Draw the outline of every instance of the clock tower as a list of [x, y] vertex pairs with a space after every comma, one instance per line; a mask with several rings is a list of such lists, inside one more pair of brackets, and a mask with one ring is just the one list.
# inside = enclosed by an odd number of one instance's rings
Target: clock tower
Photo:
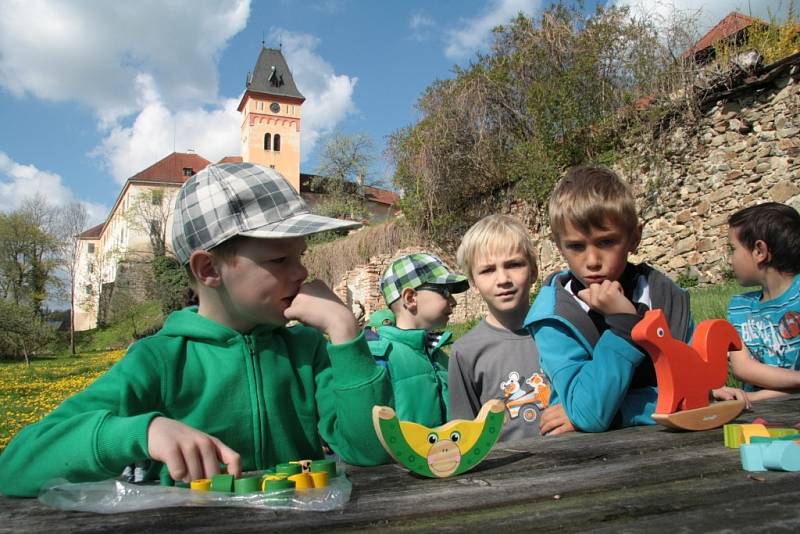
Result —
[[242, 161], [255, 163], [275, 168], [298, 192], [300, 188], [300, 141], [301, 107], [305, 99], [297, 88], [281, 50], [262, 47], [254, 71], [248, 74], [245, 92], [237, 109], [242, 113], [241, 131]]

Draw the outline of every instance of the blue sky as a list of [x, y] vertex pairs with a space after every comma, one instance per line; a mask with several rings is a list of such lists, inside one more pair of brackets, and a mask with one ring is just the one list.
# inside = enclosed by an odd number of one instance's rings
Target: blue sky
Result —
[[[173, 151], [193, 150], [211, 160], [239, 153], [239, 114], [235, 110], [243, 91], [246, 74], [254, 66], [263, 38], [269, 47], [281, 44], [299, 87], [307, 99], [303, 107], [301, 171], [313, 173], [324, 137], [337, 129], [350, 133], [368, 133], [381, 152], [387, 135], [416, 121], [415, 101], [432, 81], [450, 76], [454, 65], [467, 65], [489, 42], [491, 29], [521, 11], [532, 16], [548, 4], [538, 0], [438, 0], [434, 1], [324, 0], [139, 0], [132, 2], [97, 0], [0, 0], [0, 211], [14, 210], [25, 197], [41, 191], [56, 205], [78, 200], [86, 204], [94, 224], [103, 221], [126, 179]], [[666, 16], [674, 9], [695, 12], [703, 31], [734, 8], [767, 18], [769, 11], [785, 11], [785, 0], [612, 0], [619, 4], [631, 4], [636, 12]], [[373, 167], [372, 180], [390, 179], [392, 169], [380, 158]]]

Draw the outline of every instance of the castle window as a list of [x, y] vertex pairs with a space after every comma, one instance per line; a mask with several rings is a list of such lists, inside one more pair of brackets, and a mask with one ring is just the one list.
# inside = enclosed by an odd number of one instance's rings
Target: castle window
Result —
[[86, 296], [87, 295], [91, 295], [92, 293], [92, 286], [87, 284], [85, 287]]
[[87, 266], [88, 268], [88, 273], [90, 273], [90, 274], [94, 272], [94, 264], [90, 262]]
[[281, 140], [280, 134], [276, 134], [274, 138], [273, 150], [277, 152], [278, 150], [279, 152], [281, 148], [280, 144]]
[[93, 243], [88, 243], [87, 246], [87, 252], [90, 254], [94, 254], [95, 252], [95, 244]]
[[[270, 150], [271, 148], [271, 135], [270, 133], [266, 133], [264, 137], [264, 150]], [[276, 138], [278, 137], [277, 135]]]
[[195, 174], [192, 168], [188, 167], [184, 167], [182, 170], [183, 172], [183, 176], [189, 177], [194, 175]]

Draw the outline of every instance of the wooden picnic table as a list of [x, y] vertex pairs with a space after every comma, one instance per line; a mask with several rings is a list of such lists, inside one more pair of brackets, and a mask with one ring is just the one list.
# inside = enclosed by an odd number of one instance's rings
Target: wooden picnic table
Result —
[[[562, 531], [753, 531], [800, 530], [800, 473], [779, 472], [749, 473], [742, 470], [738, 450], [724, 448], [722, 429], [699, 432], [677, 432], [658, 427], [639, 427], [597, 434], [577, 434], [498, 445], [476, 469], [461, 476], [445, 479], [423, 479], [396, 465], [347, 469], [354, 488], [344, 512], [278, 512], [248, 508], [179, 507], [109, 515], [53, 510], [35, 499], [0, 498], [0, 532], [83, 532], [112, 531], [119, 533], [194, 531], [200, 532], [308, 529], [375, 529], [499, 531], [522, 528], [545, 532]], [[756, 416], [793, 425], [800, 420], [800, 394], [756, 404], [752, 411], [743, 413], [737, 422], [751, 422]]]

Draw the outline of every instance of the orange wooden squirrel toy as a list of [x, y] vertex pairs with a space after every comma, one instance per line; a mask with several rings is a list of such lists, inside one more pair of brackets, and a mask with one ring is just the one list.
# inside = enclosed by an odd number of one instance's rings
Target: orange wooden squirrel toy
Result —
[[[734, 327], [725, 320], [710, 320], [701, 322], [696, 328], [690, 346], [672, 337], [662, 310], [647, 311], [644, 318], [632, 329], [631, 338], [649, 353], [654, 363], [658, 387], [658, 399], [653, 419], [670, 427], [698, 430], [719, 426], [737, 416], [743, 408], [744, 401], [725, 401], [709, 405], [710, 390], [724, 386], [727, 375], [727, 353], [732, 350], [741, 350], [742, 342]], [[687, 417], [668, 417], [681, 412]]]

